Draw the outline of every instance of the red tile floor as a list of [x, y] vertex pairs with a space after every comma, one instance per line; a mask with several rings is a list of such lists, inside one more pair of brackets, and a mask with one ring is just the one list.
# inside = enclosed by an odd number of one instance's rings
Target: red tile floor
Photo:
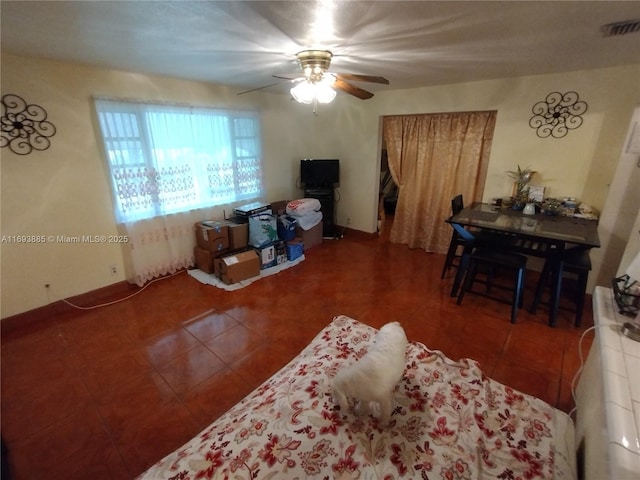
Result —
[[[13, 479], [133, 479], [160, 458], [190, 439], [294, 357], [335, 315], [344, 314], [376, 327], [399, 319], [411, 341], [418, 341], [453, 358], [470, 357], [479, 361], [485, 373], [500, 382], [536, 396], [567, 412], [573, 407], [569, 383], [579, 367], [578, 344], [581, 333], [593, 322], [589, 296], [582, 328], [573, 328], [571, 312], [561, 312], [557, 328], [547, 327], [545, 308], [534, 316], [521, 309], [517, 324], [509, 324], [509, 305], [470, 294], [460, 307], [448, 294], [453, 275], [440, 279], [444, 256], [389, 243], [385, 238], [367, 238], [348, 232], [342, 240], [325, 240], [324, 244], [308, 250], [303, 263], [231, 293], [201, 284], [184, 273], [156, 282], [131, 299], [100, 309], [59, 314], [44, 324], [2, 336], [2, 436], [8, 447]], [[527, 294], [530, 301], [535, 274], [529, 277]], [[588, 351], [592, 338], [590, 332], [586, 337], [584, 352]]]

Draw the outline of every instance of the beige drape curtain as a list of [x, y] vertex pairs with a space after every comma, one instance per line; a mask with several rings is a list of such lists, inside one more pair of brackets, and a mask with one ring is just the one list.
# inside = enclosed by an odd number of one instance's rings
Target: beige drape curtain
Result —
[[474, 112], [392, 116], [384, 117], [383, 126], [385, 142], [387, 147], [390, 172], [399, 189], [398, 201], [389, 240], [394, 243], [406, 244], [411, 248], [422, 248], [430, 252], [446, 253], [451, 237], [451, 227], [443, 221], [451, 215], [451, 198], [462, 192], [466, 206], [482, 197], [497, 111]]

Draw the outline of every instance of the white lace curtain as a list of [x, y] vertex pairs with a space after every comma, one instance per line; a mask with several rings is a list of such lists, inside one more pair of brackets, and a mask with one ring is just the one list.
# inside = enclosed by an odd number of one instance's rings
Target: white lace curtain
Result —
[[150, 279], [191, 266], [194, 262], [193, 247], [195, 243], [194, 222], [208, 218], [220, 218], [221, 210], [216, 216], [212, 212], [212, 205], [231, 205], [260, 198], [262, 191], [261, 156], [259, 119], [256, 112], [139, 103], [97, 99], [95, 103], [110, 172], [115, 214], [120, 230], [129, 237], [128, 273], [141, 286]]
[[119, 226], [123, 234], [128, 236], [129, 242], [125, 245], [128, 263], [126, 267], [127, 279], [132, 283], [142, 286], [147, 282], [162, 275], [171, 274], [194, 265], [195, 223], [206, 219], [221, 218], [222, 214], [219, 208], [193, 210], [186, 212], [161, 216], [123, 224]]

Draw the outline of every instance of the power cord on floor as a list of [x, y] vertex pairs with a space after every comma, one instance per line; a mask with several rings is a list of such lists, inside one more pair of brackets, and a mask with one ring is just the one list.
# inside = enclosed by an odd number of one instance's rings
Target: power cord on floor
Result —
[[[123, 298], [96, 305], [85, 307], [77, 305], [55, 294], [55, 293], [51, 288], [50, 284], [46, 284], [45, 286], [48, 292], [52, 293], [57, 299], [54, 300], [60, 301], [76, 309], [83, 310], [91, 310], [116, 304], [129, 299], [141, 293], [152, 284], [164, 280], [171, 278], [186, 271], [184, 268], [172, 274], [157, 278], [150, 281], [137, 291]], [[49, 298], [50, 302], [53, 299]]]

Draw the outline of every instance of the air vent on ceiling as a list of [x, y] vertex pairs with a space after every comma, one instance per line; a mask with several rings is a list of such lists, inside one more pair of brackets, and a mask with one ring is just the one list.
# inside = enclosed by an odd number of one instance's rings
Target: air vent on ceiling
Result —
[[640, 20], [636, 19], [637, 20], [630, 20], [618, 22], [607, 24], [601, 27], [604, 37], [618, 36], [636, 32], [640, 31]]

